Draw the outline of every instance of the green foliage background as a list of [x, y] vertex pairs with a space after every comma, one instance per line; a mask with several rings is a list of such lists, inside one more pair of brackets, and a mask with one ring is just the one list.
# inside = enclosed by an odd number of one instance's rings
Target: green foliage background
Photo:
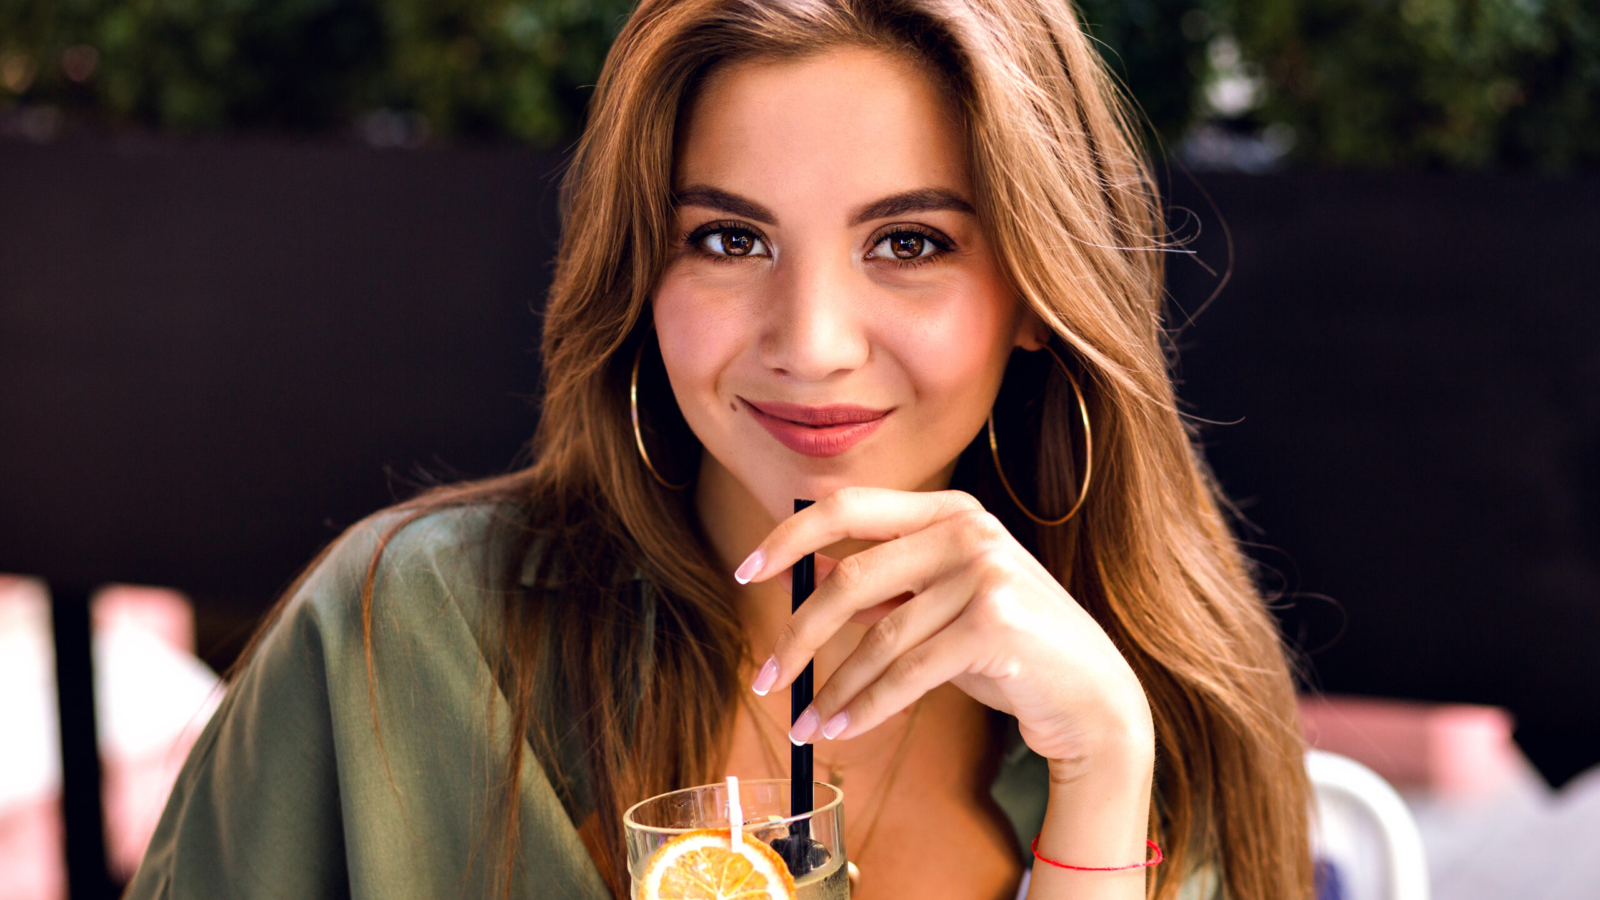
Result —
[[1221, 16], [1238, 38], [1245, 55], [1261, 64], [1268, 89], [1258, 116], [1294, 126], [1301, 158], [1323, 164], [1374, 166], [1413, 165], [1458, 168], [1499, 166], [1556, 169], [1600, 165], [1600, 3], [1595, 0], [1227, 0]]
[[[419, 113], [435, 137], [499, 137], [548, 144], [573, 135], [605, 52], [632, 5], [631, 0], [0, 0], [0, 107], [53, 107], [88, 119], [180, 130], [340, 131], [376, 109]], [[1085, 22], [1169, 149], [1206, 121], [1222, 118], [1207, 102], [1207, 86], [1219, 77], [1207, 48], [1219, 39], [1234, 39], [1257, 86], [1251, 110], [1230, 110], [1229, 128], [1244, 135], [1275, 123], [1292, 128], [1295, 161], [1305, 165], [1568, 169], [1600, 165], [1600, 3], [1595, 0], [1079, 0]]]
[[[11, 98], [90, 110], [104, 118], [184, 130], [231, 128], [319, 131], [346, 127], [356, 115], [375, 109], [413, 110], [425, 117], [433, 133], [444, 135], [497, 135], [549, 144], [572, 131], [581, 118], [585, 85], [592, 85], [606, 51], [632, 5], [628, 0], [0, 0], [0, 82], [19, 57], [36, 70], [25, 91], [10, 90]], [[56, 61], [80, 45], [94, 48], [98, 56], [92, 77], [75, 83]], [[0, 103], [9, 91], [0, 83]]]

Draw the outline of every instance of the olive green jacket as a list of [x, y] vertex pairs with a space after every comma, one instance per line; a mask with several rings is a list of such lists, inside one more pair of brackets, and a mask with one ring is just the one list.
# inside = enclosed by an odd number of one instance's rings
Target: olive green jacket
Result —
[[[470, 507], [431, 514], [400, 530], [383, 554], [373, 590], [370, 681], [358, 593], [381, 532], [395, 521], [392, 515], [376, 516], [342, 537], [291, 598], [192, 749], [128, 894], [129, 898], [484, 898], [493, 894], [500, 841], [489, 799], [503, 765], [509, 709], [485, 654], [501, 596], [483, 587], [486, 542], [494, 540], [489, 507]], [[573, 824], [572, 815], [540, 766], [526, 766], [517, 790], [522, 822], [515, 897], [606, 899], [610, 897]], [[1020, 854], [1043, 820], [1047, 772], [1043, 761], [1017, 740], [1002, 762], [992, 795], [1016, 827]]]

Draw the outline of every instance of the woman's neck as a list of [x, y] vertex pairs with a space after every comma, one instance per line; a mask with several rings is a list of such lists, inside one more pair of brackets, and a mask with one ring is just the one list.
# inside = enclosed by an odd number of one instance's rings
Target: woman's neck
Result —
[[709, 454], [705, 454], [695, 488], [696, 511], [716, 562], [728, 576], [728, 582], [734, 593], [735, 605], [752, 652], [762, 657], [753, 663], [759, 667], [791, 613], [791, 598], [785, 577], [742, 586], [734, 584], [731, 576], [736, 567], [753, 551], [778, 523], [737, 478]]

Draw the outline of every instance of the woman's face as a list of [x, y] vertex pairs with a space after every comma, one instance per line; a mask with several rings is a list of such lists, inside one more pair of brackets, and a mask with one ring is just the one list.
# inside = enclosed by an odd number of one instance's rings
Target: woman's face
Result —
[[711, 76], [686, 117], [675, 162], [676, 242], [654, 296], [654, 315], [667, 374], [682, 413], [705, 447], [699, 489], [729, 497], [742, 487], [775, 521], [790, 515], [793, 497], [819, 498], [850, 484], [919, 491], [946, 487], [957, 456], [983, 426], [1013, 346], [1039, 347], [1044, 326], [1016, 302], [978, 223], [961, 128], [931, 78], [901, 57], [849, 48], [792, 61], [741, 63]]

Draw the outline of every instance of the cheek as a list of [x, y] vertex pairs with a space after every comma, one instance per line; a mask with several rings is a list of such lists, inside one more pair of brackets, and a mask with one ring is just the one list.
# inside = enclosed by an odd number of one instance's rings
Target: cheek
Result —
[[669, 272], [659, 285], [652, 299], [652, 310], [663, 361], [680, 407], [693, 424], [695, 411], [716, 403], [717, 378], [742, 347], [744, 329], [736, 309], [690, 279], [674, 276]]
[[1015, 303], [1001, 290], [981, 282], [962, 286], [937, 316], [918, 323], [920, 327], [899, 330], [895, 355], [900, 360], [918, 400], [931, 413], [948, 422], [951, 428], [963, 432], [983, 421], [999, 385], [1014, 341]]

